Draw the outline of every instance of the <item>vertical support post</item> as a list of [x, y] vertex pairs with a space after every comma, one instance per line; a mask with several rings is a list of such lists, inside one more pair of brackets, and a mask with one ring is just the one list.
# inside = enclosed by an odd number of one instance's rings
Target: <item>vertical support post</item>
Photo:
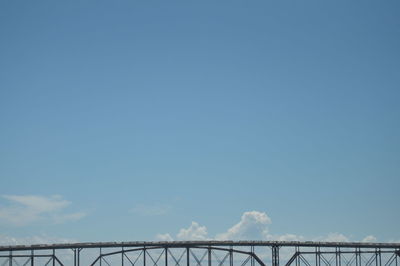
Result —
[[320, 266], [321, 264], [320, 249], [320, 247], [316, 247], [315, 249], [316, 257], [316, 266]]
[[335, 266], [338, 266], [338, 249], [339, 248], [335, 247]]
[[211, 253], [211, 249], [209, 246], [208, 251], [208, 266], [212, 266], [212, 260]]
[[73, 249], [74, 255], [74, 266], [77, 266], [77, 254], [76, 249], [77, 248]]
[[121, 265], [124, 266], [124, 255], [125, 257], [124, 251], [124, 247], [122, 247], [121, 258]]
[[[254, 257], [252, 256], [251, 256], [251, 266], [254, 266], [255, 265], [254, 261]], [[252, 255], [254, 254], [254, 246], [251, 246], [251, 251]]]
[[379, 266], [383, 265], [382, 264], [381, 257], [381, 251], [380, 247], [378, 251], [379, 253], [378, 252], [379, 260]]
[[100, 258], [99, 263], [100, 266], [102, 265], [102, 259], [103, 261], [102, 254], [102, 249], [100, 246], [99, 250], [99, 254]]
[[143, 252], [143, 266], [146, 266], [146, 254], [147, 250], [146, 252], [146, 247], [144, 247]]
[[360, 250], [359, 248], [355, 248], [356, 264], [356, 266], [361, 266]]
[[272, 248], [272, 266], [279, 266], [279, 246], [275, 245], [274, 245], [270, 248]]
[[12, 266], [12, 259], [13, 259], [12, 255], [12, 251], [9, 251], [9, 266]]
[[55, 266], [55, 249], [53, 249], [52, 252], [52, 265]]
[[[300, 264], [299, 255], [295, 257], [297, 258], [295, 260], [296, 262], [296, 266], [300, 266]], [[300, 251], [298, 246], [295, 247], [295, 251], [298, 255]]]
[[187, 247], [186, 249], [186, 253], [187, 257], [186, 255], [187, 259], [187, 266], [190, 266], [190, 258], [189, 247]]
[[229, 253], [230, 262], [230, 266], [233, 266], [233, 250], [231, 249], [233, 249], [231, 245]]
[[77, 265], [80, 266], [80, 253], [82, 248], [78, 248], [78, 256], [77, 260], [78, 258]]
[[32, 248], [31, 253], [31, 266], [34, 266], [34, 251]]
[[165, 251], [165, 266], [168, 266], [168, 249], [166, 246]]
[[359, 266], [358, 261], [358, 252], [356, 247], [355, 250], [355, 265], [358, 266]]
[[335, 262], [336, 266], [341, 266], [341, 252], [340, 247], [338, 248], [337, 246], [335, 249]]

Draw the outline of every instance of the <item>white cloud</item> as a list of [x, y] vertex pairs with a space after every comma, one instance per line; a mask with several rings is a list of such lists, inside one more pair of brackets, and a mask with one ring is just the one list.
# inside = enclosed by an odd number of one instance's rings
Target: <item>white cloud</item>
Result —
[[71, 213], [65, 214], [55, 215], [52, 217], [55, 223], [62, 223], [76, 221], [81, 219], [85, 217], [86, 215], [86, 213], [84, 212], [74, 212], [76, 213]]
[[[351, 237], [336, 232], [325, 235], [312, 238], [308, 238], [304, 236], [288, 233], [280, 235], [278, 234], [270, 234], [268, 226], [273, 222], [265, 212], [255, 211], [250, 211], [248, 212], [244, 212], [239, 222], [227, 230], [226, 232], [218, 234], [213, 238], [208, 236], [207, 230], [206, 226], [200, 226], [197, 222], [193, 222], [189, 227], [180, 229], [177, 235], [177, 240], [205, 240], [209, 239], [224, 240], [266, 240], [289, 241], [304, 241], [308, 240], [330, 242], [349, 242]], [[168, 233], [166, 234], [160, 234], [155, 237], [159, 240], [166, 241], [172, 241], [174, 238]], [[364, 242], [376, 242], [376, 237], [370, 235], [361, 240]], [[392, 241], [395, 242], [400, 242], [400, 241]]]
[[65, 207], [71, 204], [71, 202], [62, 199], [62, 197], [58, 195], [54, 195], [50, 197], [46, 197], [30, 195], [22, 195], [24, 196], [18, 195], [3, 195], [3, 198], [7, 199], [14, 202], [19, 203], [29, 208], [38, 212], [48, 212], [57, 210]]
[[50, 221], [58, 223], [62, 223], [62, 222], [78, 220], [82, 218], [86, 215], [84, 212], [66, 213], [61, 212], [72, 203], [64, 199], [60, 195], [55, 195], [48, 197], [33, 195], [4, 195], [1, 197], [8, 201], [8, 206], [0, 206], [0, 222], [2, 223], [20, 226], [27, 225], [39, 221]]
[[268, 240], [285, 241], [303, 241], [305, 238], [302, 236], [297, 235], [293, 234], [286, 234], [282, 235], [268, 235], [267, 238]]
[[177, 238], [180, 240], [205, 240], [209, 237], [207, 237], [208, 233], [207, 234], [207, 229], [205, 226], [201, 226], [196, 222], [192, 222], [190, 226], [186, 229], [184, 228], [180, 229], [179, 233], [177, 234]]
[[314, 239], [316, 240], [330, 242], [349, 242], [349, 238], [346, 236], [340, 233], [330, 233], [325, 237]]
[[377, 240], [377, 238], [372, 235], [369, 235], [365, 237], [362, 241], [363, 242], [376, 242]]
[[0, 235], [0, 245], [23, 245], [44, 244], [65, 243], [69, 243], [78, 242], [77, 240], [73, 239], [62, 238], [50, 237], [46, 235], [35, 236], [27, 237], [13, 237], [5, 235]]
[[217, 235], [215, 239], [226, 240], [239, 240], [250, 239], [254, 240], [259, 239], [266, 239], [268, 235], [268, 225], [271, 224], [271, 220], [265, 212], [253, 211], [245, 212], [242, 216], [240, 222], [236, 224], [232, 227], [227, 230], [227, 232]]
[[170, 205], [156, 204], [149, 205], [141, 204], [137, 204], [131, 211], [137, 214], [144, 216], [158, 216], [167, 214], [172, 208]]
[[167, 234], [159, 234], [156, 236], [156, 240], [165, 241], [172, 241], [174, 240], [170, 234], [166, 233]]

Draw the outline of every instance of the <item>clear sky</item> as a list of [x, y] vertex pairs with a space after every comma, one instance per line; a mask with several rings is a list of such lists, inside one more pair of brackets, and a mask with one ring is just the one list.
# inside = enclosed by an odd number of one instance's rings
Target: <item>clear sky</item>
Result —
[[0, 242], [42, 240], [108, 241], [197, 238], [334, 239], [361, 241], [367, 236], [374, 241], [400, 241], [399, 223], [400, 179], [400, 2], [396, 0], [374, 1], [261, 0], [143, 1], [139, 0], [29, 1], [2, 0], [0, 4]]

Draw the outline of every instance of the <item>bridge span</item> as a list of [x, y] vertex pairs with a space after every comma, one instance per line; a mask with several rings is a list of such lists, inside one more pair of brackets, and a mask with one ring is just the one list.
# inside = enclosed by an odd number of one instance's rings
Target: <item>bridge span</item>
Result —
[[110, 242], [88, 243], [74, 243], [31, 245], [0, 246], [0, 266], [16, 266], [20, 265], [27, 266], [42, 265], [57, 266], [61, 265], [86, 266], [109, 266], [113, 265], [130, 266], [277, 266], [281, 265], [292, 266], [400, 266], [400, 243], [371, 243], [349, 242], [313, 242], [283, 241], [173, 241], [169, 242]]

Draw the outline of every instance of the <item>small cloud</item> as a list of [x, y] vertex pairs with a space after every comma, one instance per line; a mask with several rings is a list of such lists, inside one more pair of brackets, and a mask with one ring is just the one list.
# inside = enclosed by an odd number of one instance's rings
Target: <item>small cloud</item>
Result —
[[24, 226], [39, 221], [44, 221], [49, 220], [57, 223], [80, 219], [86, 215], [82, 212], [64, 214], [62, 211], [72, 203], [64, 199], [58, 195], [49, 196], [49, 197], [33, 195], [4, 195], [1, 197], [8, 201], [8, 205], [4, 206], [0, 206], [0, 222], [17, 226]]
[[158, 216], [167, 214], [172, 208], [170, 205], [163, 205], [155, 204], [151, 205], [139, 204], [135, 206], [131, 211], [137, 214], [144, 216]]
[[340, 233], [330, 233], [325, 237], [324, 237], [316, 239], [317, 240], [329, 242], [349, 242], [349, 238], [346, 236]]
[[181, 229], [177, 235], [177, 238], [180, 240], [204, 240], [208, 239], [207, 235], [208, 235], [207, 229], [205, 226], [201, 226], [196, 222], [192, 222], [188, 229], [184, 229], [186, 228]]
[[75, 212], [77, 213], [72, 213], [60, 215], [53, 216], [53, 219], [55, 223], [63, 223], [71, 221], [76, 221], [81, 219], [85, 217], [86, 215], [86, 213], [84, 212]]
[[171, 235], [167, 233], [165, 234], [160, 234], [156, 235], [156, 240], [163, 241], [171, 241], [175, 240], [171, 237]]
[[248, 212], [244, 212], [242, 216], [240, 222], [228, 229], [228, 231], [224, 233], [216, 235], [216, 238], [222, 240], [237, 240], [250, 239], [254, 240], [259, 239], [266, 239], [268, 236], [268, 225], [272, 223], [271, 219], [268, 216], [265, 212], [253, 211]]
[[18, 203], [36, 212], [40, 213], [45, 212], [49, 212], [61, 209], [71, 204], [71, 202], [62, 199], [61, 195], [55, 195], [48, 197], [39, 196], [31, 195], [3, 195], [3, 198], [15, 203]]
[[268, 235], [268, 240], [285, 241], [303, 241], [305, 238], [302, 236], [297, 235], [293, 234], [286, 234], [282, 235], [278, 235], [274, 236], [272, 235]]
[[50, 237], [46, 235], [33, 236], [29, 237], [15, 237], [4, 235], [0, 235], [0, 245], [26, 245], [41, 244], [45, 244], [66, 243], [70, 243], [79, 242], [75, 239], [59, 238], [54, 237]]
[[377, 240], [377, 238], [372, 235], [369, 235], [365, 237], [362, 241], [363, 242], [376, 242]]

